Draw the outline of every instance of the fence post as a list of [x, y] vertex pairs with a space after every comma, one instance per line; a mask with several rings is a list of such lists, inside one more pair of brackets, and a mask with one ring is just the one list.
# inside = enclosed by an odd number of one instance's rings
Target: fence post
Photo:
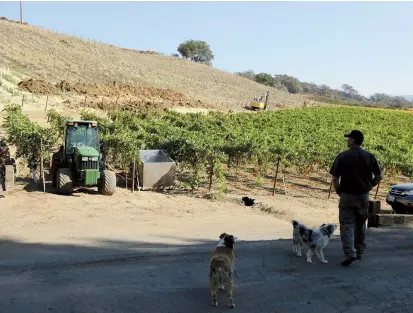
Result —
[[329, 189], [328, 200], [330, 198], [332, 186], [333, 184], [333, 180], [331, 179], [330, 188]]
[[45, 108], [45, 111], [47, 111], [48, 101], [48, 94], [47, 96]]
[[274, 197], [275, 193], [275, 189], [276, 183], [278, 172], [280, 160], [278, 157], [276, 168], [276, 172], [274, 177], [273, 190], [272, 196], [273, 195]]
[[132, 181], [132, 193], [134, 193], [135, 181], [135, 170], [136, 166], [135, 168], [136, 164], [135, 159], [134, 157], [133, 166]]
[[40, 171], [41, 177], [40, 175], [42, 182], [43, 186], [43, 190], [45, 194], [45, 185], [44, 172], [44, 168], [43, 151], [42, 139], [41, 137], [40, 144], [40, 149], [41, 153], [40, 158]]

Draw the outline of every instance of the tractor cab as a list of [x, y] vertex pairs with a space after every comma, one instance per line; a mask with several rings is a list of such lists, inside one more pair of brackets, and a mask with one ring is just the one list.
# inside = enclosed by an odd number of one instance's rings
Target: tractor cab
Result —
[[93, 121], [67, 121], [65, 131], [65, 141], [64, 145], [65, 149], [65, 155], [71, 155], [77, 148], [88, 147], [92, 148], [97, 151], [101, 150], [100, 149], [99, 136], [98, 131], [97, 122]]
[[116, 187], [116, 177], [114, 173], [105, 169], [101, 158], [98, 128], [98, 123], [95, 121], [67, 120], [65, 125], [64, 138], [64, 142], [59, 151], [52, 155], [52, 178], [53, 186], [57, 188], [57, 193], [62, 194], [70, 194], [73, 190], [73, 186], [98, 186], [99, 191], [104, 194], [113, 194]]

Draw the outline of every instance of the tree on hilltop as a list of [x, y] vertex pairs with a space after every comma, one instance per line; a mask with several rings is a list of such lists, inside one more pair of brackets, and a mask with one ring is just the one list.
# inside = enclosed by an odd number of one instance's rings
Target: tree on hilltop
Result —
[[235, 72], [235, 76], [236, 75], [252, 80], [255, 80], [255, 77], [256, 75], [253, 70], [246, 70], [248, 71], [240, 72]]
[[358, 95], [358, 91], [356, 90], [351, 86], [347, 84], [343, 84], [341, 87], [343, 90], [346, 97], [349, 98], [356, 97], [354, 96]]
[[178, 46], [177, 50], [183, 58], [188, 59], [195, 62], [204, 64], [208, 65], [212, 65], [211, 61], [215, 58], [211, 50], [209, 45], [204, 41], [189, 40], [182, 43]]
[[260, 73], [255, 75], [254, 80], [258, 83], [268, 86], [274, 86], [274, 80], [271, 74], [265, 73]]

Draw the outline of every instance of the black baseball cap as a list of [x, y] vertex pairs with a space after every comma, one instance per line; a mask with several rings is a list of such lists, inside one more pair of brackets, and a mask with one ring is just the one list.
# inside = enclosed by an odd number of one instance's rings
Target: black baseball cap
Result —
[[353, 139], [357, 142], [361, 144], [364, 140], [364, 136], [362, 132], [358, 130], [352, 130], [349, 134], [345, 134], [344, 137], [348, 138], [352, 138]]

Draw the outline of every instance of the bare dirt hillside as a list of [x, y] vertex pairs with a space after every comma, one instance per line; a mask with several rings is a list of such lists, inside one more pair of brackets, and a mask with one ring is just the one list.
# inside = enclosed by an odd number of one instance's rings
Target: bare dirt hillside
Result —
[[[15, 77], [14, 87], [21, 80], [33, 79], [42, 80], [54, 85], [64, 81], [70, 84], [81, 83], [102, 85], [115, 83], [119, 85], [138, 85], [142, 88], [147, 87], [158, 88], [182, 94], [190, 100], [189, 108], [198, 103], [208, 103], [219, 109], [226, 109], [239, 110], [255, 97], [264, 94], [269, 88], [238, 76], [218, 70], [208, 66], [172, 57], [160, 55], [154, 52], [130, 50], [79, 38], [56, 33], [35, 26], [20, 24], [5, 20], [0, 20], [0, 69]], [[270, 95], [269, 104], [272, 108], [281, 107], [289, 107], [318, 104], [301, 95], [293, 95], [270, 88]], [[100, 92], [97, 96], [103, 97], [106, 92]], [[153, 102], [153, 99], [147, 97], [145, 101]], [[14, 93], [21, 94], [21, 90], [17, 89]]]

